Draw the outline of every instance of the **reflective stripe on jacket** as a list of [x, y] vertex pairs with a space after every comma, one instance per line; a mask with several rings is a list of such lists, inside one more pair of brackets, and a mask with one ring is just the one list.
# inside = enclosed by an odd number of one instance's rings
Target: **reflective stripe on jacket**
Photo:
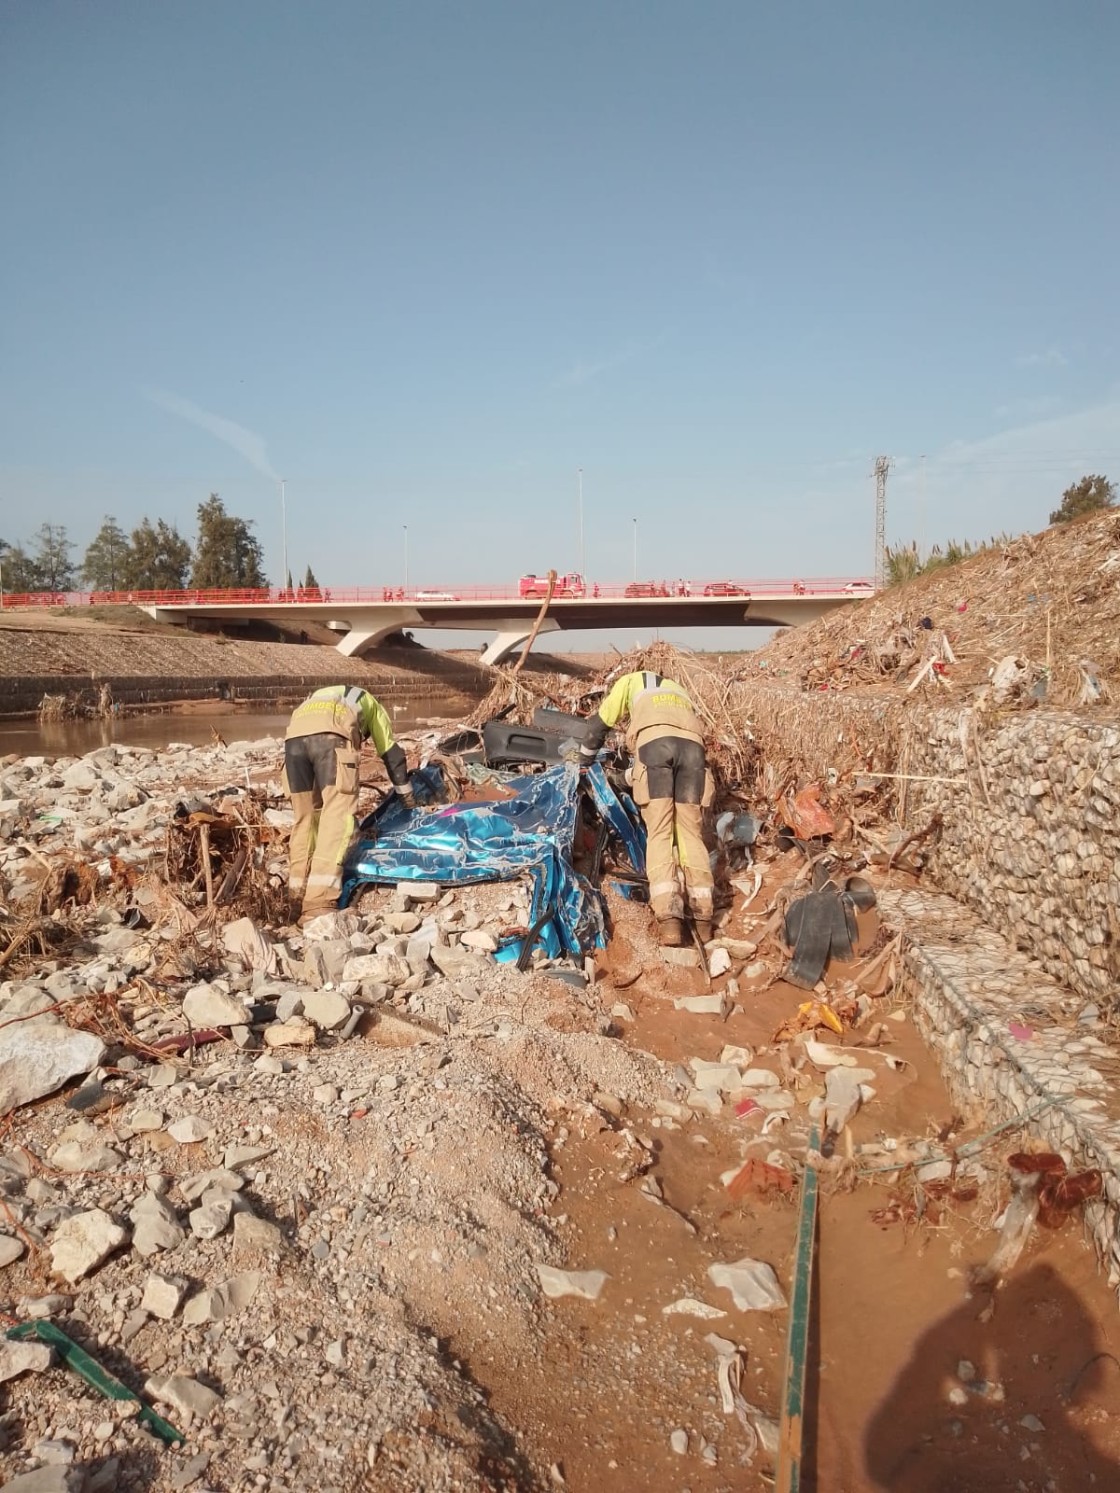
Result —
[[703, 729], [686, 692], [678, 683], [649, 672], [634, 672], [620, 677], [600, 705], [598, 714], [605, 728], [613, 728], [629, 716], [627, 738], [632, 750], [655, 735], [673, 734], [703, 743]]
[[370, 738], [377, 753], [383, 757], [396, 744], [392, 726], [386, 711], [372, 695], [358, 687], [335, 685], [318, 689], [293, 712], [286, 734], [286, 739], [327, 732], [349, 739], [357, 746], [365, 738]]

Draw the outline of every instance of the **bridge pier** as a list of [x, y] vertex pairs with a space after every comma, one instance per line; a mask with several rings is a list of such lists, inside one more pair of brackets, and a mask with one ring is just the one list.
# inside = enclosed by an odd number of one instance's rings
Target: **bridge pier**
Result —
[[403, 607], [391, 612], [385, 607], [379, 609], [379, 615], [376, 625], [356, 625], [345, 619], [327, 621], [327, 626], [333, 631], [345, 633], [337, 645], [337, 651], [347, 657], [360, 657], [391, 634], [407, 627], [421, 627], [425, 626], [415, 609]]
[[[503, 661], [513, 650], [526, 641], [533, 631], [533, 621], [515, 621], [511, 622], [499, 622], [499, 632], [481, 655], [481, 663], [488, 665], [495, 665]], [[542, 633], [560, 631], [559, 624], [551, 618], [546, 617], [538, 631]]]

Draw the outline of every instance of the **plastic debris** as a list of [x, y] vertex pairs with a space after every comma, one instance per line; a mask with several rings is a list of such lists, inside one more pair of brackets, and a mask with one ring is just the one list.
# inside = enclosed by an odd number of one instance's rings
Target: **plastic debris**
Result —
[[552, 1299], [572, 1296], [596, 1302], [604, 1284], [610, 1277], [606, 1272], [596, 1270], [579, 1272], [567, 1271], [550, 1266], [537, 1264], [536, 1268], [544, 1295]]
[[823, 1001], [813, 1000], [799, 1004], [797, 1015], [784, 1021], [777, 1030], [771, 1040], [775, 1043], [786, 1041], [804, 1032], [811, 1032], [822, 1026], [827, 1027], [838, 1035], [843, 1035], [844, 1026], [833, 1009]]
[[829, 837], [835, 832], [835, 821], [832, 815], [820, 802], [821, 784], [811, 783], [794, 795], [787, 795], [781, 802], [781, 813], [783, 821], [797, 838], [804, 840]]
[[755, 1158], [750, 1158], [739, 1168], [734, 1170], [724, 1184], [732, 1197], [742, 1197], [752, 1193], [764, 1196], [773, 1193], [785, 1195], [793, 1192], [797, 1185], [796, 1178], [786, 1169]]
[[783, 1309], [788, 1305], [772, 1267], [766, 1263], [745, 1257], [732, 1264], [716, 1263], [710, 1266], [707, 1273], [714, 1286], [730, 1290], [735, 1306], [740, 1310], [774, 1311]]
[[[14, 1341], [36, 1340], [51, 1345], [65, 1364], [88, 1384], [107, 1398], [118, 1401], [138, 1402], [138, 1396], [102, 1366], [55, 1324], [43, 1319], [20, 1324], [7, 1332], [7, 1337]], [[185, 1442], [184, 1435], [141, 1401], [136, 1419], [168, 1445]]]
[[[973, 1277], [975, 1285], [992, 1284], [1014, 1267], [1022, 1253], [1037, 1218], [1039, 1207], [1038, 1191], [1044, 1173], [1036, 1166], [1017, 1166], [1016, 1162], [1023, 1159], [1031, 1162], [1037, 1159], [1016, 1156], [1009, 1159], [1011, 1177], [1012, 1197], [1005, 1211], [998, 1244], [987, 1262], [975, 1270]], [[1064, 1162], [1056, 1158], [1060, 1163], [1064, 1173]]]

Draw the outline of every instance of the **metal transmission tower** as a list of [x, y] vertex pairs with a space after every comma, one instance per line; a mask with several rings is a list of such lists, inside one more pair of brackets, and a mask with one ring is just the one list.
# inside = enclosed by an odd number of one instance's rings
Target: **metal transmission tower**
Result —
[[878, 590], [886, 585], [886, 543], [885, 539], [886, 515], [886, 494], [887, 476], [891, 463], [891, 458], [881, 455], [876, 458], [873, 469], [875, 480], [876, 502], [874, 560], [875, 568], [875, 585]]

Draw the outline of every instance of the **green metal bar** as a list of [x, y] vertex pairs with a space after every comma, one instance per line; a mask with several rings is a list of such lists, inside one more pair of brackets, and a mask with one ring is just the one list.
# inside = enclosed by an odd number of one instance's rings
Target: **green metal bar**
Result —
[[139, 1401], [142, 1406], [136, 1418], [168, 1445], [185, 1443], [185, 1436], [141, 1401], [139, 1396], [108, 1371], [55, 1324], [45, 1320], [34, 1320], [9, 1328], [6, 1337], [16, 1341], [36, 1339], [54, 1347], [68, 1368], [109, 1399], [121, 1401]]
[[[816, 1169], [807, 1163], [803, 1175], [798, 1235], [787, 1348], [786, 1373], [779, 1436], [776, 1493], [798, 1493], [801, 1483], [801, 1465], [803, 1442], [804, 1404], [818, 1198], [818, 1178]], [[819, 1151], [819, 1129], [814, 1124], [809, 1137], [809, 1151]]]

